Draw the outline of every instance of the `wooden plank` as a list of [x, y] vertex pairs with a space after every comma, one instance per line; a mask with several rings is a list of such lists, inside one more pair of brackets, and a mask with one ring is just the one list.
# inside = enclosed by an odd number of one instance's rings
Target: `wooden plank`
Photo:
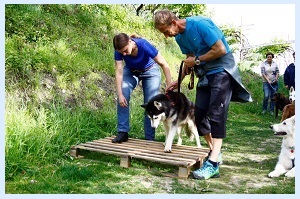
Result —
[[115, 136], [102, 139], [95, 140], [91, 142], [82, 143], [78, 145], [71, 147], [70, 154], [75, 157], [79, 157], [80, 150], [84, 150], [103, 153], [107, 154], [116, 155], [121, 157], [120, 166], [127, 168], [131, 166], [131, 159], [135, 158], [177, 166], [179, 167], [178, 173], [178, 177], [183, 178], [187, 178], [190, 172], [191, 168], [199, 167], [202, 163], [204, 158], [208, 155], [209, 149], [207, 148], [199, 148], [191, 146], [187, 146], [183, 145], [178, 146], [173, 144], [171, 153], [164, 153], [164, 147], [163, 142], [152, 141], [129, 138], [127, 142], [119, 143], [112, 143], [111, 141]]
[[[134, 154], [137, 155], [143, 155], [149, 157], [159, 158], [168, 159], [176, 161], [190, 161], [191, 159], [192, 158], [186, 158], [170, 156], [172, 154], [168, 153], [166, 154], [165, 152], [164, 154], [158, 153], [159, 154], [148, 153], [148, 151], [143, 149], [134, 149], [134, 150], [126, 148], [120, 147], [122, 148], [107, 148], [106, 146], [102, 146], [98, 145], [97, 146], [89, 144], [81, 144], [81, 146], [98, 149], [113, 151], [120, 152], [127, 154], [131, 156]], [[200, 157], [193, 157], [192, 159], [195, 160], [196, 160]]]
[[148, 160], [152, 160], [150, 161], [156, 162], [168, 164], [176, 166], [184, 166], [186, 167], [191, 165], [193, 163], [180, 161], [175, 161], [164, 159], [152, 157], [150, 157], [134, 154], [129, 154], [131, 157], [141, 159]]
[[[164, 148], [163, 143], [163, 142], [154, 141], [144, 140], [137, 139], [131, 138], [129, 138], [127, 142], [122, 142], [122, 144], [130, 143], [134, 143], [136, 145], [148, 146], [148, 145], [152, 146], [157, 145], [160, 147], [160, 146]], [[196, 146], [178, 145], [174, 144], [172, 145], [177, 147], [176, 148], [187, 150], [191, 149], [196, 150], [194, 149], [201, 151], [206, 151], [206, 149], [204, 148], [197, 148]], [[111, 144], [111, 141], [115, 136], [111, 137], [107, 137], [104, 139], [98, 140], [94, 140], [95, 142], [99, 141], [101, 142], [105, 141], [106, 142], [110, 142]]]
[[85, 150], [87, 150], [96, 152], [100, 152], [108, 154], [116, 155], [121, 156], [127, 155], [128, 156], [140, 159], [149, 160], [151, 161], [164, 163], [173, 165], [178, 166], [188, 166], [193, 164], [196, 163], [197, 160], [188, 160], [184, 161], [181, 159], [169, 159], [158, 157], [160, 156], [154, 157], [142, 155], [138, 153], [129, 153], [122, 151], [124, 152], [113, 151], [105, 149], [91, 148], [87, 146], [83, 146], [81, 145], [76, 147]]
[[80, 145], [85, 146], [92, 147], [96, 148], [107, 149], [114, 151], [120, 151], [124, 152], [133, 151], [137, 151], [142, 152], [146, 154], [153, 154], [163, 156], [175, 157], [193, 159], [197, 159], [200, 157], [198, 156], [205, 157], [207, 156], [207, 152], [205, 153], [202, 152], [196, 153], [195, 154], [193, 150], [192, 153], [193, 151], [192, 155], [190, 150], [189, 153], [182, 153], [178, 152], [177, 154], [176, 152], [170, 153], [166, 153], [162, 151], [164, 150], [155, 151], [157, 150], [152, 150], [152, 148], [145, 149], [143, 148], [133, 147], [129, 147], [125, 145], [119, 144], [114, 145], [110, 143], [100, 143], [102, 144], [89, 142], [88, 143], [82, 144]]
[[[172, 149], [172, 153], [177, 153], [176, 157], [177, 156], [181, 154], [184, 156], [191, 156], [189, 155], [196, 156], [207, 156], [208, 152], [208, 149], [206, 148], [197, 148], [193, 147], [191, 148], [184, 146], [180, 146], [174, 145]], [[163, 154], [169, 154], [163, 152], [164, 147], [161, 142], [157, 142], [160, 144], [160, 146], [156, 147], [156, 143], [151, 144], [151, 146], [148, 142], [148, 145], [144, 143], [144, 145], [142, 142], [140, 146], [135, 143], [137, 142], [132, 143], [129, 138], [129, 140], [130, 141], [121, 143], [122, 144], [116, 143], [114, 147], [123, 147], [127, 149], [132, 148], [130, 149], [137, 148], [149, 149], [149, 153], [153, 152], [154, 151], [160, 152]], [[99, 143], [101, 143], [101, 145], [106, 145], [107, 147], [111, 147], [112, 143], [103, 142], [102, 140], [96, 140], [94, 143], [94, 144]]]
[[124, 154], [125, 153], [113, 151], [100, 149], [86, 147], [84, 146], [76, 146], [76, 148], [77, 148], [89, 151], [98, 152], [99, 152], [112, 155], [123, 156]]

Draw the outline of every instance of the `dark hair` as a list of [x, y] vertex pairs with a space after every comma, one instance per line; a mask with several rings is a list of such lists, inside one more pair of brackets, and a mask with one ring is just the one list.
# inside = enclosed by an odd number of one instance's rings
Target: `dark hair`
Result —
[[125, 33], [121, 33], [119, 34], [114, 36], [113, 41], [113, 45], [115, 50], [119, 50], [123, 49], [126, 45], [128, 45], [130, 38], [142, 38], [136, 34], [132, 34], [130, 37], [126, 34]]
[[115, 50], [120, 50], [122, 49], [128, 44], [129, 40], [130, 39], [128, 35], [124, 33], [120, 33], [120, 34], [114, 36], [113, 41], [113, 45]]
[[274, 54], [270, 52], [269, 51], [266, 55], [266, 59], [269, 55], [272, 55], [272, 58], [274, 58]]

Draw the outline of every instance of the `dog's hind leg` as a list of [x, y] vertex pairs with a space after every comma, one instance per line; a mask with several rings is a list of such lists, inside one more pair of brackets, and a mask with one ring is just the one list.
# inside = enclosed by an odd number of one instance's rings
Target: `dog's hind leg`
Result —
[[178, 138], [177, 145], [182, 145], [182, 137], [181, 136], [182, 126], [180, 126], [182, 125], [178, 126], [177, 131]]
[[189, 122], [188, 120], [188, 127], [192, 135], [193, 136], [195, 137], [197, 146], [198, 148], [202, 148], [202, 144], [201, 146], [199, 135], [195, 124], [191, 119]]

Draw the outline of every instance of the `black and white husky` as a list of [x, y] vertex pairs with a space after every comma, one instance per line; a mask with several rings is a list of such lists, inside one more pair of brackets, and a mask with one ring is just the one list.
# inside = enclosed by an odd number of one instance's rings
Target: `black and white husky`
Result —
[[148, 103], [141, 105], [145, 110], [147, 115], [150, 119], [152, 128], [157, 128], [161, 121], [163, 122], [165, 130], [166, 135], [164, 152], [171, 152], [172, 143], [177, 131], [178, 136], [178, 140], [177, 145], [182, 145], [182, 139], [180, 134], [183, 127], [187, 127], [185, 130], [189, 135], [191, 139], [196, 138], [197, 147], [200, 148], [202, 147], [200, 143], [198, 132], [195, 123], [194, 111], [195, 107], [193, 102], [189, 101], [186, 96], [181, 92], [179, 96], [176, 92], [170, 91], [166, 94], [159, 94], [150, 99]]

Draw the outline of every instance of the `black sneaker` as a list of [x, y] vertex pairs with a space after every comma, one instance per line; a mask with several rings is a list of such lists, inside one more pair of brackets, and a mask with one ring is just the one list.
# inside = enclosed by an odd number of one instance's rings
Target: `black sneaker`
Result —
[[119, 143], [128, 141], [128, 133], [124, 132], [118, 132], [117, 138], [116, 136], [112, 141], [112, 143]]

